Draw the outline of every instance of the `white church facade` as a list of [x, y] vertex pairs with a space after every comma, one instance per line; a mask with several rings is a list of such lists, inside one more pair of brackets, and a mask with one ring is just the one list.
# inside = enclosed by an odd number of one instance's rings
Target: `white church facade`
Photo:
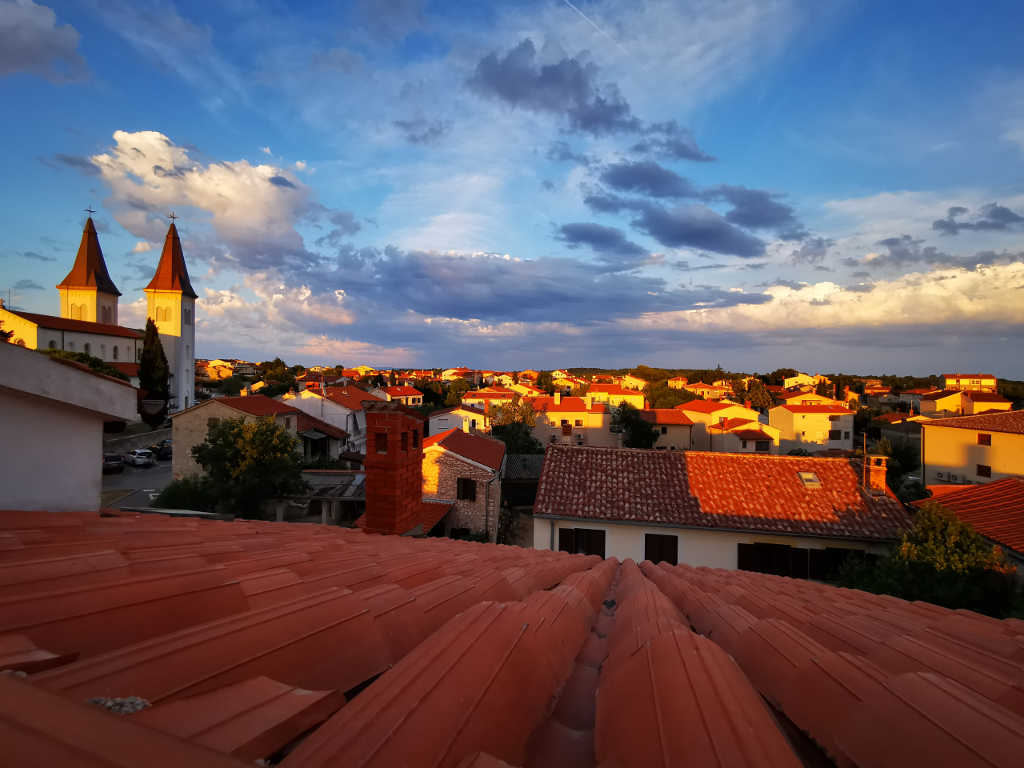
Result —
[[[137, 381], [145, 331], [118, 325], [118, 301], [121, 294], [109, 275], [91, 216], [86, 222], [73, 268], [57, 287], [60, 303], [60, 316], [31, 313], [4, 307], [0, 300], [0, 319], [4, 330], [13, 331], [11, 342], [30, 349], [50, 349], [84, 353], [105, 361]], [[195, 310], [196, 295], [190, 281], [177, 230], [172, 220], [154, 276], [144, 290], [147, 298], [147, 314], [156, 324], [169, 366], [170, 412], [181, 410], [194, 404]]]

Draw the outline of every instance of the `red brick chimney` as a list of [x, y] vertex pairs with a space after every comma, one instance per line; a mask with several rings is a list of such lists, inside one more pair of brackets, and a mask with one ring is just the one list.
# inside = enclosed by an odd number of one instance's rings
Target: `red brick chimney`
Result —
[[383, 402], [363, 403], [366, 414], [366, 456], [364, 464], [366, 470], [365, 491], [366, 495], [365, 530], [372, 533], [389, 534], [405, 534], [420, 522], [418, 516], [422, 501], [422, 456], [423, 421], [406, 413], [397, 403]]
[[881, 455], [869, 455], [867, 458], [867, 489], [870, 493], [877, 494], [885, 494], [887, 489], [886, 480], [887, 465], [888, 457]]
[[752, 402], [749, 398], [744, 400], [744, 406], [747, 410], [752, 409]]

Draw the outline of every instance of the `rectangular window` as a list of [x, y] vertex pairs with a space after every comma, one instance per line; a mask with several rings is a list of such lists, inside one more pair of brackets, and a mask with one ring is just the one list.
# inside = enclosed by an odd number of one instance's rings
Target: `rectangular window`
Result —
[[596, 555], [605, 558], [605, 531], [601, 530], [579, 528], [571, 529], [561, 528], [559, 532], [559, 550], [573, 554]]
[[401, 450], [404, 452], [408, 451], [408, 440], [409, 436], [407, 432], [402, 432], [400, 436]]
[[988, 465], [982, 465], [978, 464], [976, 468], [976, 473], [978, 477], [991, 478], [991, 467]]
[[746, 450], [748, 441], [746, 440], [741, 440], [741, 447]]
[[662, 426], [660, 429], [661, 434], [667, 434], [667, 426]]
[[476, 481], [470, 478], [457, 478], [457, 500], [476, 501]]
[[830, 415], [829, 418], [829, 422], [834, 422], [838, 421], [840, 417], [837, 415]]
[[576, 419], [573, 424], [577, 427], [582, 427], [583, 425], [583, 420], [581, 419]]
[[672, 565], [678, 565], [678, 537], [673, 535], [645, 534], [645, 559], [653, 563], [666, 562]]
[[759, 452], [766, 452], [770, 451], [770, 441], [756, 441], [755, 446], [755, 450]]
[[977, 438], [977, 444], [983, 446], [991, 446], [991, 434], [978, 433]]
[[842, 430], [830, 430], [828, 434], [828, 438], [831, 442], [831, 440], [840, 440], [842, 435]]
[[386, 433], [379, 432], [374, 434], [375, 452], [379, 454], [386, 454], [388, 447], [387, 445], [388, 441]]
[[560, 421], [560, 425], [564, 427], [565, 426], [569, 426], [569, 421], [566, 419], [561, 419]]
[[850, 439], [850, 432], [848, 431], [844, 431], [843, 434], [843, 439], [846, 440]]
[[412, 446], [414, 449], [419, 447], [419, 431], [414, 429], [412, 433]]

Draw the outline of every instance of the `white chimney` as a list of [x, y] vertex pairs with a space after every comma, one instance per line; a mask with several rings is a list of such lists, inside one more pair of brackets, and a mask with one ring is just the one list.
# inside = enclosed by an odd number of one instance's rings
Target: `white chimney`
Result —
[[561, 401], [561, 392], [557, 390], [554, 394], [554, 403], [555, 405], [559, 405]]

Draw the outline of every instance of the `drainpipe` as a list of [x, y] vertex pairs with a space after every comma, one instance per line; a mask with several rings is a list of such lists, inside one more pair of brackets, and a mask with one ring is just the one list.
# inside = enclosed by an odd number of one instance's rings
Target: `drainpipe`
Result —
[[555, 545], [555, 522], [552, 518], [549, 521], [549, 550], [554, 551]]

